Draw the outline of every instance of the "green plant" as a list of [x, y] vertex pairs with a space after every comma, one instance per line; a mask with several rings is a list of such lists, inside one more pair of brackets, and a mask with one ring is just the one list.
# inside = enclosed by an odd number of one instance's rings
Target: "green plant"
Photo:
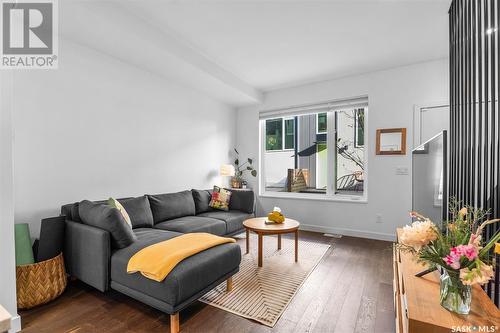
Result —
[[235, 168], [235, 175], [234, 177], [239, 180], [241, 180], [242, 179], [245, 172], [249, 172], [253, 177], [257, 177], [257, 170], [254, 168], [253, 163], [253, 159], [249, 158], [244, 162], [240, 164], [240, 158], [238, 150], [234, 147], [234, 152], [236, 153], [236, 157], [233, 163]]

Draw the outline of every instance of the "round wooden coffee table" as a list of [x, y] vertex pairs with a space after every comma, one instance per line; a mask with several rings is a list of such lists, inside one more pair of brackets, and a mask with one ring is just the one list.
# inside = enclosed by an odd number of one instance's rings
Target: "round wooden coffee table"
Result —
[[263, 236], [266, 235], [278, 235], [278, 250], [281, 249], [281, 234], [294, 233], [295, 235], [295, 262], [299, 261], [298, 260], [298, 229], [301, 224], [297, 221], [292, 219], [286, 218], [284, 222], [280, 224], [265, 224], [267, 217], [259, 217], [245, 220], [243, 224], [246, 230], [246, 253], [249, 254], [249, 231], [252, 231], [258, 235], [258, 266], [262, 268]]

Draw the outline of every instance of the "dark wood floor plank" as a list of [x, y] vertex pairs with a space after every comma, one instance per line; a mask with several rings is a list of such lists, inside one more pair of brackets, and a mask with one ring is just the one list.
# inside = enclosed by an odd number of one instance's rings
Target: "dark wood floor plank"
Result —
[[318, 282], [310, 286], [309, 289], [315, 291], [315, 296], [309, 299], [309, 303], [306, 307], [304, 304], [297, 306], [301, 314], [301, 316], [297, 324], [296, 330], [300, 332], [311, 332], [322, 315], [325, 307], [335, 291], [341, 284], [334, 283], [344, 278], [349, 279], [349, 276], [344, 276], [347, 267], [355, 263], [355, 260], [351, 260], [355, 255], [352, 248], [339, 245], [334, 248], [333, 250], [325, 260], [326, 262], [322, 263], [322, 267], [327, 267], [328, 269], [320, 278]]
[[321, 328], [321, 321], [325, 322], [326, 317], [335, 318], [333, 322], [328, 324], [328, 331], [343, 332], [353, 332], [355, 327], [360, 306], [364, 283], [367, 278], [366, 267], [369, 262], [366, 257], [369, 250], [363, 246], [353, 244], [354, 247], [353, 256], [349, 264], [341, 275], [341, 278], [336, 281], [337, 286], [331, 296], [324, 310], [323, 315], [318, 322], [316, 332], [325, 331]]
[[[338, 239], [327, 237], [317, 233], [301, 232], [300, 238], [315, 241], [334, 244], [297, 293], [277, 324], [271, 328], [197, 301], [180, 313], [182, 332], [250, 333], [293, 332], [333, 332], [339, 333], [362, 332], [376, 332], [385, 333], [394, 332], [394, 315], [392, 301], [392, 271], [391, 260], [390, 243], [349, 237]], [[164, 332], [169, 331], [169, 316], [117, 292], [111, 291], [104, 294], [78, 281], [71, 282], [62, 297], [50, 303], [28, 311], [20, 311], [24, 333], [56, 333], [63, 332], [78, 333], [109, 332], [113, 333]], [[244, 247], [244, 239], [239, 239], [238, 243]]]
[[[380, 267], [383, 266], [383, 262], [386, 261], [384, 256], [380, 255], [374, 258], [370, 253], [365, 254], [365, 275], [371, 277], [364, 280], [363, 292], [360, 301], [360, 307], [358, 311], [356, 326], [354, 332], [358, 333], [365, 332], [374, 332], [377, 305], [380, 286], [384, 279], [380, 271]], [[371, 240], [367, 240], [368, 247], [373, 251], [382, 251], [384, 247], [378, 247], [379, 242], [375, 242]]]

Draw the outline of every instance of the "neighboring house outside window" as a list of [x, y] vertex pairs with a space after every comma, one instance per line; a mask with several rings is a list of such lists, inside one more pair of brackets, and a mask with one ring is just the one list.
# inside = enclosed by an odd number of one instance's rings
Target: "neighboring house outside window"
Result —
[[312, 108], [307, 105], [307, 112], [302, 111], [296, 112], [289, 110], [279, 111], [283, 116], [266, 118], [261, 116], [262, 136], [264, 143], [261, 157], [262, 165], [262, 170], [260, 174], [261, 188], [264, 193], [286, 192], [292, 196], [303, 193], [308, 196], [324, 195], [332, 197], [339, 195], [345, 196], [366, 197], [365, 185], [366, 181], [365, 131], [366, 123], [365, 117], [369, 100], [366, 98], [359, 103], [354, 103], [350, 100], [341, 106], [327, 107], [320, 106], [316, 112], [308, 110], [316, 110], [316, 104]]
[[288, 119], [284, 119], [285, 129], [284, 137], [285, 145], [284, 149], [294, 149], [295, 139], [295, 123], [294, 118], [290, 118]]
[[274, 119], [266, 120], [266, 151], [277, 151], [282, 150], [282, 143], [283, 127], [282, 118], [277, 118], [279, 119]]
[[317, 116], [317, 133], [326, 133], [327, 131], [327, 113], [319, 113]]
[[266, 151], [272, 151], [293, 150], [295, 142], [295, 122], [294, 118], [276, 118], [266, 120]]

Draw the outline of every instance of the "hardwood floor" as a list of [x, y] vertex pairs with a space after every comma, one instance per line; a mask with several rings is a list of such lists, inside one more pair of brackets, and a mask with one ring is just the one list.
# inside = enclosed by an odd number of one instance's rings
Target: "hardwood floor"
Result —
[[[200, 302], [195, 303], [180, 313], [181, 332], [256, 332], [334, 332], [338, 333], [363, 332], [374, 332], [387, 333], [395, 331], [392, 295], [392, 254], [389, 242], [347, 237], [339, 239], [329, 238], [317, 233], [301, 232], [300, 237], [322, 242], [332, 242], [332, 247], [298, 292], [274, 328], [270, 328]], [[119, 293], [112, 291], [104, 294], [80, 282], [76, 281], [70, 283], [65, 293], [58, 299], [46, 305], [20, 313], [24, 332], [29, 333], [88, 332], [169, 332], [169, 316]], [[239, 244], [244, 248], [244, 239], [239, 239]]]

